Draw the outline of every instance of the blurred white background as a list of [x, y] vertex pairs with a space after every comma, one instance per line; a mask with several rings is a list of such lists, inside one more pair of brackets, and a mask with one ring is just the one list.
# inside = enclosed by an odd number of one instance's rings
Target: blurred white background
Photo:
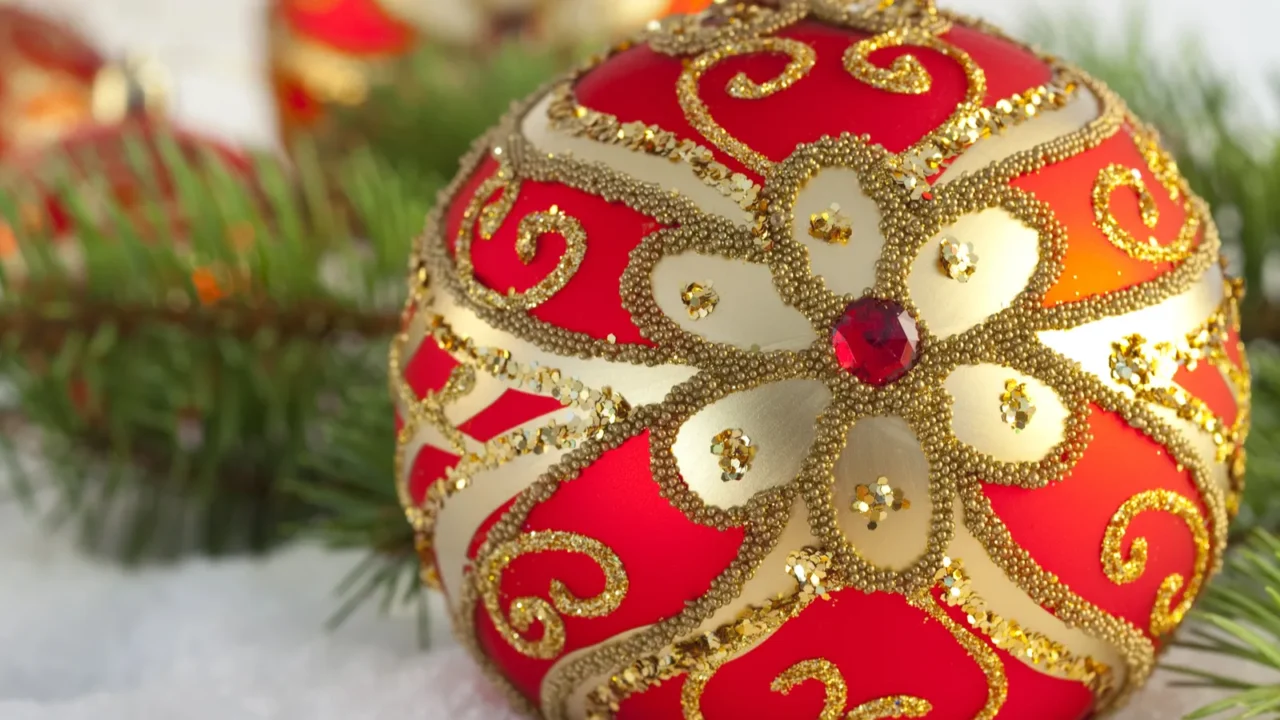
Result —
[[[16, 2], [70, 20], [111, 55], [127, 51], [146, 53], [162, 61], [174, 74], [178, 82], [175, 115], [186, 126], [257, 146], [273, 143], [273, 120], [266, 80], [265, 27], [266, 0], [0, 0], [0, 4]], [[1037, 11], [1089, 13], [1097, 18], [1098, 32], [1121, 41], [1126, 26], [1123, 21], [1135, 2], [1150, 9], [1150, 31], [1159, 46], [1175, 54], [1186, 37], [1196, 37], [1209, 51], [1209, 55], [1242, 83], [1270, 101], [1266, 83], [1271, 70], [1280, 70], [1280, 42], [1276, 42], [1276, 29], [1280, 22], [1280, 3], [1275, 0], [993, 0], [940, 0], [941, 5], [987, 18], [1016, 33], [1030, 13]]]

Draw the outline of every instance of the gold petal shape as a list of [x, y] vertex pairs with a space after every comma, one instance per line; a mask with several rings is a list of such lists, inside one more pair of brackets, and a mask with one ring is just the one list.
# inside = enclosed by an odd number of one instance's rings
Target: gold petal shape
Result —
[[[1066, 438], [1067, 422], [1072, 413], [1054, 390], [1039, 380], [998, 365], [983, 364], [962, 366], [955, 369], [944, 382], [944, 387], [953, 400], [952, 430], [956, 438], [980, 454], [1002, 463], [1035, 463], [1051, 455]], [[1014, 414], [1001, 407], [1008, 404], [1005, 397], [1011, 381], [1017, 386], [1024, 386], [1023, 393], [1035, 411], [1025, 422], [1015, 422]]]
[[[816, 337], [813, 327], [805, 316], [795, 309], [783, 303], [773, 286], [772, 276], [767, 266], [742, 260], [691, 252], [663, 257], [651, 274], [654, 297], [659, 308], [681, 329], [712, 342], [726, 344], [749, 350], [802, 350], [812, 345]], [[710, 289], [718, 297], [713, 310], [701, 317], [692, 316], [682, 296], [693, 282]]]
[[[1003, 208], [993, 208], [965, 216], [943, 229], [922, 247], [912, 265], [908, 286], [912, 301], [932, 334], [941, 339], [962, 333], [1009, 306], [1017, 296], [1025, 290], [1040, 261], [1038, 232], [1020, 221]], [[947, 237], [971, 245], [978, 258], [975, 272], [963, 284], [949, 276], [940, 264], [940, 243]]]
[[[817, 380], [793, 379], [771, 383], [729, 395], [697, 412], [679, 430], [672, 448], [681, 475], [688, 488], [709, 506], [727, 509], [745, 506], [756, 494], [790, 483], [797, 475], [815, 437], [815, 422], [831, 400], [830, 390]], [[739, 480], [726, 480], [720, 454], [713, 452], [714, 439], [727, 431], [736, 430], [749, 439], [753, 451], [748, 468]]]
[[[841, 531], [864, 559], [879, 568], [901, 571], [913, 565], [927, 549], [933, 510], [929, 485], [929, 464], [914, 433], [905, 421], [896, 417], [875, 417], [858, 421], [848, 434], [845, 448], [833, 469], [834, 479], [831, 491], [837, 522]], [[882, 518], [859, 511], [859, 487], [873, 489], [881, 477], [886, 478], [900, 508], [886, 507]], [[875, 521], [875, 530], [869, 527]]]
[[[808, 249], [812, 274], [822, 277], [828, 289], [837, 294], [860, 296], [876, 284], [876, 267], [884, 242], [880, 229], [881, 213], [875, 201], [862, 192], [858, 173], [850, 168], [830, 167], [822, 170], [807, 181], [795, 200], [792, 237]], [[847, 218], [851, 233], [846, 243], [834, 243], [812, 236], [813, 217], [830, 211], [833, 204], [839, 206], [839, 212]]]

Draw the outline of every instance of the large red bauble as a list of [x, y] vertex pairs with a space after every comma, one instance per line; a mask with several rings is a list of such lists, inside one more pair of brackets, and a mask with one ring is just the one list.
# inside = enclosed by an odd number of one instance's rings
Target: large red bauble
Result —
[[1078, 720], [1118, 705], [1147, 680], [1156, 658], [1218, 565], [1241, 482], [1249, 393], [1236, 326], [1240, 285], [1224, 275], [1213, 221], [1151, 131], [1096, 79], [927, 2], [788, 0], [768, 6], [722, 4], [702, 16], [674, 19], [516, 108], [468, 157], [414, 254], [414, 293], [391, 362], [397, 391], [399, 492], [419, 537], [427, 577], [444, 591], [459, 635], [516, 703], [546, 718], [881, 718]]

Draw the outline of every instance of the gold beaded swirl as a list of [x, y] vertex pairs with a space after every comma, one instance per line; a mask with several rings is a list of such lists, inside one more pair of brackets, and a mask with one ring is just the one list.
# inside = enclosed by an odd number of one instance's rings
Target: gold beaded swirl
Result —
[[[525, 534], [496, 548], [479, 562], [474, 576], [476, 585], [490, 619], [511, 646], [526, 656], [539, 659], [552, 659], [563, 651], [566, 634], [561, 614], [582, 618], [606, 616], [616, 610], [624, 600], [628, 587], [628, 579], [621, 562], [608, 546], [594, 539], [568, 532], [546, 531]], [[551, 602], [535, 597], [523, 597], [513, 600], [509, 606], [510, 620], [504, 615], [501, 604], [501, 584], [503, 571], [514, 561], [524, 555], [555, 551], [582, 554], [591, 558], [604, 571], [605, 589], [597, 596], [585, 599], [577, 597], [559, 580], [552, 579], [549, 592]], [[520, 634], [528, 631], [536, 621], [542, 628], [542, 637], [536, 641], [527, 640]]]
[[[1150, 511], [1170, 513], [1183, 520], [1192, 534], [1196, 549], [1194, 572], [1189, 584], [1183, 574], [1175, 573], [1165, 578], [1158, 591], [1156, 603], [1151, 612], [1151, 633], [1156, 636], [1166, 635], [1174, 630], [1182, 621], [1197, 597], [1208, 570], [1210, 542], [1205, 519], [1194, 502], [1175, 492], [1164, 490], [1155, 490], [1142, 493], [1125, 502], [1112, 518], [1105, 535], [1102, 558], [1105, 572], [1114, 583], [1122, 585], [1135, 582], [1145, 573], [1149, 547], [1147, 539], [1140, 536], [1132, 541], [1127, 559], [1123, 551], [1125, 536], [1132, 521], [1139, 514]], [[1182, 590], [1182, 601], [1175, 603], [1175, 598]]]

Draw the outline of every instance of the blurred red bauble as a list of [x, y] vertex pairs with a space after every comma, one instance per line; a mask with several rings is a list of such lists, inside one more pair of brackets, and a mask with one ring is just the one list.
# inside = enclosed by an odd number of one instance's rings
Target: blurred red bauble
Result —
[[330, 105], [358, 106], [365, 101], [371, 86], [387, 76], [391, 64], [424, 43], [439, 45], [465, 56], [480, 57], [503, 41], [515, 39], [568, 49], [592, 40], [616, 38], [641, 29], [648, 20], [675, 12], [689, 12], [707, 7], [712, 0], [273, 0], [269, 10], [273, 82], [283, 137], [288, 141], [300, 130], [314, 128]]
[[0, 161], [58, 143], [69, 134], [91, 125], [116, 123], [128, 117], [157, 114], [164, 108], [166, 79], [154, 64], [136, 61], [108, 62], [88, 41], [67, 26], [27, 10], [0, 5]]
[[1250, 388], [1237, 330], [1241, 286], [1224, 273], [1217, 229], [1153, 131], [1088, 74], [924, 0], [782, 0], [771, 6], [725, 3], [703, 18], [678, 17], [517, 107], [468, 156], [415, 251], [411, 320], [392, 351], [398, 415], [398, 486], [430, 579], [444, 590], [459, 637], [520, 707], [553, 720], [797, 719], [1080, 720], [1114, 707], [1142, 685], [1220, 562], [1241, 485]]

